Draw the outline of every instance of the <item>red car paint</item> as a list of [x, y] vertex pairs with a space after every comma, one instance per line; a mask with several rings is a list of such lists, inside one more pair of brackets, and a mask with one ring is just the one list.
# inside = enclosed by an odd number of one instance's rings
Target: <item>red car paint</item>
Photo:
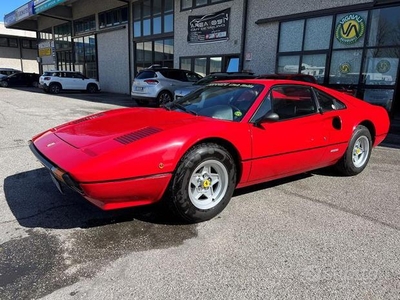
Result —
[[[165, 193], [181, 158], [195, 145], [205, 141], [210, 141], [224, 145], [236, 159], [238, 174], [238, 188], [316, 169], [334, 164], [344, 155], [353, 132], [359, 124], [366, 124], [371, 130], [374, 146], [382, 142], [388, 132], [389, 122], [386, 110], [337, 91], [316, 84], [286, 80], [247, 79], [226, 81], [233, 84], [257, 84], [263, 87], [257, 98], [239, 122], [223, 120], [160, 108], [130, 108], [111, 110], [76, 120], [49, 130], [32, 138], [31, 148], [39, 159], [49, 163], [53, 173], [57, 170], [61, 175], [56, 178], [64, 184], [70, 177], [83, 197], [105, 210], [150, 204], [159, 201]], [[264, 122], [257, 126], [250, 121], [262, 102], [273, 87], [283, 85], [310, 87], [328, 94], [344, 103], [346, 108], [275, 122]], [[335, 129], [332, 124], [337, 120], [340, 124], [340, 129]], [[62, 174], [68, 174], [65, 179]]]

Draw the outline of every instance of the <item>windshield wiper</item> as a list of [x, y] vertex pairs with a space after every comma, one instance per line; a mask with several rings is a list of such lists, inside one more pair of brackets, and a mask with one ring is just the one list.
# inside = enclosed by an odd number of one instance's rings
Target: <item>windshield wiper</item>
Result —
[[194, 111], [188, 109], [184, 106], [178, 103], [174, 102], [171, 102], [163, 106], [165, 109], [170, 110], [174, 107], [179, 109], [185, 112], [189, 113], [193, 115], [198, 116], [198, 114]]

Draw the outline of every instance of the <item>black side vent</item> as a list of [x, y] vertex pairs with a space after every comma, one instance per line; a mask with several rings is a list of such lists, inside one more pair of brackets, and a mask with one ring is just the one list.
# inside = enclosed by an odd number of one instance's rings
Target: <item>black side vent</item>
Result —
[[119, 137], [115, 138], [114, 140], [122, 144], [126, 145], [141, 139], [152, 135], [162, 131], [161, 129], [153, 127], [147, 127], [137, 131], [129, 133]]
[[76, 120], [71, 122], [71, 124], [76, 124], [90, 120], [100, 117], [104, 115], [104, 113], [99, 113], [97, 114], [96, 114], [86, 117]]

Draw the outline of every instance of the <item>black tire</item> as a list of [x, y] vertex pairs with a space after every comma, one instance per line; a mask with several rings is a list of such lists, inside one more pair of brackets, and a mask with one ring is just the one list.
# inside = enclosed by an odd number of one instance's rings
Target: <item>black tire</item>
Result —
[[370, 131], [363, 125], [356, 126], [356, 128], [349, 143], [348, 147], [344, 155], [338, 162], [335, 167], [344, 175], [349, 176], [356, 175], [363, 171], [367, 165], [370, 158], [372, 147], [372, 140]]
[[60, 84], [58, 83], [53, 83], [51, 84], [50, 84], [49, 88], [49, 92], [52, 94], [59, 94], [62, 88]]
[[33, 82], [32, 83], [32, 87], [37, 88], [39, 87], [39, 82], [35, 81]]
[[4, 87], [8, 87], [9, 85], [10, 84], [6, 81], [1, 81], [1, 86]]
[[90, 83], [92, 84], [88, 84], [87, 88], [87, 92], [90, 93], [94, 93], [98, 92], [98, 88], [96, 84]]
[[157, 98], [157, 105], [159, 106], [164, 105], [168, 103], [173, 101], [173, 98], [171, 93], [167, 91], [161, 91]]
[[236, 165], [230, 153], [220, 145], [212, 143], [205, 143], [196, 146], [189, 150], [182, 158], [178, 166], [170, 185], [167, 200], [170, 207], [175, 214], [182, 219], [188, 222], [194, 223], [208, 220], [219, 214], [228, 204], [233, 194], [236, 184]]

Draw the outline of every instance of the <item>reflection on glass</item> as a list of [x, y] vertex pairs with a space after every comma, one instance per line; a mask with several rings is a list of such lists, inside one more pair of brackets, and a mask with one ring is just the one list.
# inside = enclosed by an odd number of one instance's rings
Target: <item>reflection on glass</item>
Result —
[[364, 69], [365, 83], [371, 85], [394, 85], [396, 81], [397, 77], [397, 73], [400, 53], [394, 48], [378, 48], [372, 49], [367, 52], [366, 60], [364, 63]]
[[231, 58], [229, 58], [229, 64], [228, 62], [227, 72], [238, 72], [239, 70], [239, 58], [233, 57]]
[[368, 41], [368, 46], [381, 46], [400, 45], [400, 22], [398, 18], [400, 14], [400, 7], [390, 7], [392, 8], [378, 9], [372, 11], [370, 33]]
[[347, 50], [343, 51], [334, 51], [332, 54], [330, 71], [329, 78], [329, 84], [342, 84], [346, 85], [351, 84], [358, 84], [360, 73], [361, 64], [362, 50]]
[[134, 22], [134, 37], [140, 37], [141, 35], [141, 21], [138, 21]]
[[161, 17], [157, 17], [153, 18], [153, 34], [160, 34], [161, 32]]
[[151, 26], [150, 19], [145, 19], [147, 20], [143, 20], [143, 35], [146, 36], [151, 34]]
[[154, 62], [158, 64], [162, 64], [161, 63], [164, 58], [164, 54], [163, 56], [164, 49], [163, 40], [156, 40], [158, 41], [154, 41]]
[[173, 30], [173, 15], [171, 14], [167, 15], [165, 15], [164, 18], [164, 31], [165, 33], [170, 32], [174, 31]]
[[217, 72], [221, 72], [222, 68], [222, 57], [211, 57], [210, 60], [210, 73]]
[[204, 77], [206, 75], [206, 71], [207, 59], [205, 58], [195, 58], [194, 63], [194, 72], [195, 72], [199, 74]]
[[296, 20], [298, 21], [285, 22], [281, 23], [280, 32], [279, 52], [300, 51], [302, 47], [302, 42], [304, 27], [304, 20]]
[[299, 67], [300, 57], [298, 56], [280, 56], [278, 60], [278, 73], [299, 73]]
[[383, 107], [387, 109], [388, 112], [390, 112], [392, 107], [394, 90], [392, 89], [366, 89], [364, 93], [364, 100], [372, 104], [378, 105]]
[[302, 64], [301, 73], [306, 74], [312, 75], [313, 76], [317, 79], [318, 83], [323, 83], [325, 74], [326, 54], [317, 54], [315, 55], [304, 55], [302, 59]]
[[182, 58], [180, 62], [180, 68], [186, 70], [191, 70], [191, 59], [189, 58]]
[[323, 17], [308, 19], [306, 23], [306, 28], [304, 44], [304, 50], [313, 50], [328, 49], [330, 40], [332, 24], [332, 15]]

